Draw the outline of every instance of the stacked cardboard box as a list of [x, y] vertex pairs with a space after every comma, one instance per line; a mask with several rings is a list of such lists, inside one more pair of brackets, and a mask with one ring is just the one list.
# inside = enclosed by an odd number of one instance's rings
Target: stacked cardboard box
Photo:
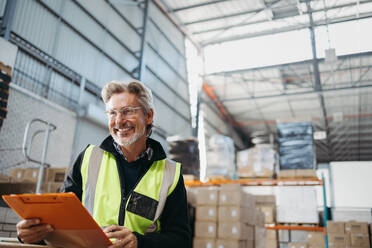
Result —
[[[256, 206], [256, 196], [244, 192], [240, 184], [224, 184], [219, 187], [188, 188], [188, 199], [189, 203], [195, 206], [195, 231], [193, 243], [193, 248], [278, 248], [277, 233], [275, 230], [265, 230], [265, 214]], [[268, 205], [274, 203], [276, 198], [270, 194], [265, 196], [257, 196], [260, 206]]]
[[306, 238], [307, 248], [324, 248], [325, 246], [324, 233], [322, 232], [307, 232]]
[[[44, 171], [42, 185], [42, 192], [47, 193], [51, 193], [58, 192], [64, 181], [68, 168], [45, 168]], [[34, 184], [33, 188], [35, 189], [39, 174], [39, 168], [15, 168], [9, 170], [8, 174], [11, 178], [11, 182], [21, 182], [25, 183]], [[13, 192], [16, 193], [27, 193], [26, 192]], [[28, 191], [29, 186], [27, 186]]]
[[224, 176], [228, 178], [235, 178], [236, 176], [235, 152], [234, 141], [230, 137], [221, 135], [213, 135], [210, 139], [208, 148], [206, 156], [207, 156], [207, 161], [206, 176], [209, 177], [218, 175], [219, 176]]
[[256, 210], [255, 205], [255, 200], [254, 196], [244, 192], [239, 184], [227, 184], [221, 186], [219, 194], [218, 223], [218, 232], [216, 244], [218, 248], [254, 248], [254, 234], [255, 230], [254, 226], [263, 226], [263, 214]]
[[278, 246], [278, 240], [277, 231], [275, 230], [266, 230], [266, 248], [277, 248]]
[[345, 232], [346, 234], [347, 246], [351, 245], [349, 246], [352, 248], [356, 247], [361, 248], [368, 248], [370, 247], [369, 234], [368, 227], [368, 223], [364, 222], [349, 222], [345, 223]]
[[265, 144], [259, 144], [252, 148], [244, 150], [237, 152], [237, 172], [239, 177], [261, 177], [268, 178], [273, 177], [275, 167], [277, 163], [277, 152], [273, 149], [271, 145]]
[[217, 226], [217, 213], [218, 193], [218, 189], [213, 187], [208, 187], [206, 188], [200, 188], [195, 190], [191, 193], [189, 198], [192, 203], [195, 207], [196, 211], [195, 216], [195, 232], [193, 244], [194, 248], [216, 248]]
[[275, 195], [255, 195], [256, 202], [256, 206], [264, 215], [265, 219], [264, 223], [267, 224], [275, 224], [276, 222], [276, 200]]
[[328, 241], [329, 247], [346, 248], [370, 248], [370, 243], [368, 229], [368, 223], [364, 222], [339, 222], [327, 221]]
[[289, 169], [287, 170], [280, 170], [278, 174], [278, 178], [281, 179], [301, 178], [318, 178], [314, 169]]
[[328, 244], [329, 247], [338, 247], [342, 248], [346, 247], [345, 227], [345, 223], [343, 222], [341, 222], [327, 221]]
[[307, 248], [307, 244], [302, 242], [292, 242], [288, 243], [288, 248]]

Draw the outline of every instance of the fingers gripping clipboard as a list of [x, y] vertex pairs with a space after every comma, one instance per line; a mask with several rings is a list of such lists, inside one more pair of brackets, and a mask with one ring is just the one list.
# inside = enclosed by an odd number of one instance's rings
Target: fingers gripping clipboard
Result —
[[65, 247], [69, 248], [82, 247], [91, 247], [100, 248], [106, 247], [112, 244], [100, 227], [81, 203], [74, 193], [56, 193], [52, 194], [24, 194], [4, 195], [2, 196], [5, 202], [23, 219], [38, 218], [44, 223], [51, 224], [55, 230], [46, 237], [45, 241], [50, 244], [56, 247]]

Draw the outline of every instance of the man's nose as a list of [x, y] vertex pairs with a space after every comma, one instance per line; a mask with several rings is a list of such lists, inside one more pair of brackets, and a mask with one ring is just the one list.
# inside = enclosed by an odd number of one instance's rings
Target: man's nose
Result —
[[127, 120], [127, 116], [121, 112], [118, 112], [115, 117], [115, 121], [116, 123], [120, 123]]

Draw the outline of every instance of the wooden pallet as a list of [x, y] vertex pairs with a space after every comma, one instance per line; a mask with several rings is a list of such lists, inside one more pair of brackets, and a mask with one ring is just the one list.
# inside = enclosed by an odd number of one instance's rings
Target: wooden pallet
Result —
[[12, 69], [10, 66], [4, 65], [0, 60], [0, 70], [4, 72], [5, 72], [5, 74], [9, 76], [10, 77], [11, 77], [11, 73]]

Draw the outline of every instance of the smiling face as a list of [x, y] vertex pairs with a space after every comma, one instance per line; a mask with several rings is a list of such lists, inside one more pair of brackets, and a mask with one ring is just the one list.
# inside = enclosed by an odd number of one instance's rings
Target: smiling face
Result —
[[130, 116], [123, 116], [123, 114], [118, 112], [126, 107], [141, 107], [137, 99], [137, 96], [134, 94], [126, 92], [121, 93], [113, 94], [109, 100], [106, 104], [106, 111], [114, 110], [118, 111], [115, 117], [109, 117], [109, 131], [115, 142], [122, 146], [126, 147], [134, 145], [145, 146], [146, 138], [146, 126], [152, 123], [153, 117], [153, 112], [145, 113], [143, 108], [135, 110], [134, 114]]

